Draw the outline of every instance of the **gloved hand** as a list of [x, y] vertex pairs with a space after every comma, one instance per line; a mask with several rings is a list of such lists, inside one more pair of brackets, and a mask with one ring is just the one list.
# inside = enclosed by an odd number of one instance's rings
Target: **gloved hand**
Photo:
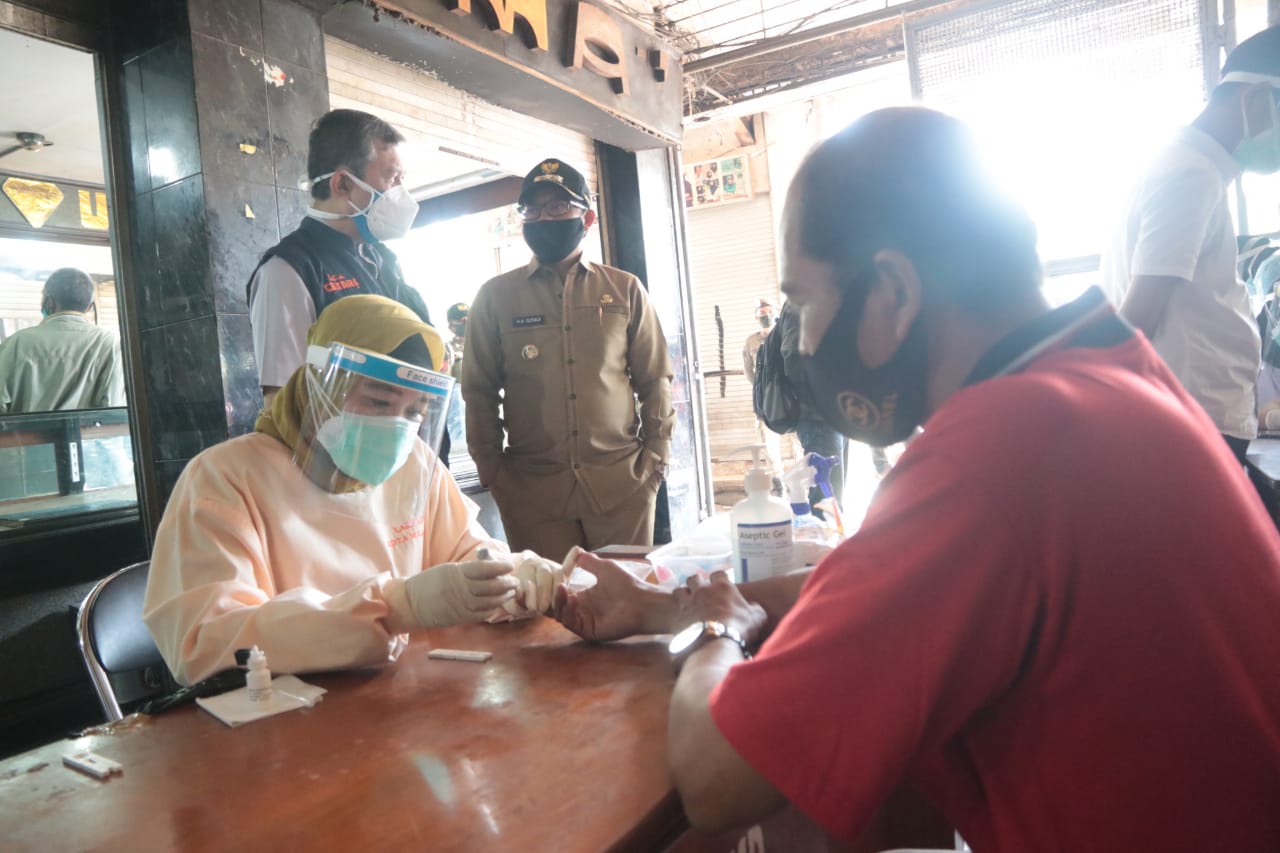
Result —
[[531, 551], [524, 551], [512, 556], [515, 563], [514, 574], [519, 585], [514, 599], [504, 604], [504, 609], [513, 615], [520, 615], [524, 613], [535, 613], [542, 614], [550, 609], [556, 587], [565, 578], [561, 565], [541, 557]]
[[406, 580], [405, 588], [412, 611], [421, 627], [439, 627], [483, 621], [492, 613], [514, 597], [517, 586], [511, 563], [504, 560], [475, 560], [461, 563], [447, 563], [428, 568]]

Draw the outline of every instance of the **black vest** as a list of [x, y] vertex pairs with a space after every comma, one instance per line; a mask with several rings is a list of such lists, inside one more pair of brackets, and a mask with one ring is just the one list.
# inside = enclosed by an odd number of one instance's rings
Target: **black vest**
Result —
[[[358, 244], [344, 234], [311, 217], [305, 217], [299, 227], [261, 257], [258, 268], [272, 257], [280, 257], [294, 268], [310, 294], [318, 315], [331, 303], [346, 296], [361, 294], [386, 296], [411, 309], [424, 323], [431, 324], [427, 307], [419, 294], [405, 283], [397, 259], [392, 251], [379, 243]], [[247, 288], [257, 273], [256, 267]]]
[[[317, 316], [331, 303], [346, 296], [361, 294], [386, 296], [409, 308], [426, 324], [431, 325], [428, 309], [419, 293], [405, 283], [398, 261], [391, 250], [379, 243], [358, 244], [346, 235], [308, 216], [297, 229], [264, 254], [248, 280], [247, 295], [258, 269], [272, 257], [279, 257], [292, 266], [306, 287], [314, 303]], [[451, 442], [447, 429], [442, 438], [440, 458], [448, 468]]]

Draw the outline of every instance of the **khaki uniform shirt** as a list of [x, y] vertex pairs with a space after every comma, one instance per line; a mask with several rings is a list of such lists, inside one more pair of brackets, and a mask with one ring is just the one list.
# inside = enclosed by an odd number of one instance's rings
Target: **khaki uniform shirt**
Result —
[[578, 262], [563, 282], [553, 268], [539, 265], [535, 258], [527, 266], [495, 277], [483, 286], [471, 304], [462, 376], [468, 446], [483, 483], [498, 489], [498, 478], [513, 477], [500, 491], [513, 494], [537, 479], [540, 491], [529, 499], [560, 501], [577, 482], [600, 511], [607, 511], [657, 477], [669, 454], [674, 417], [670, 386], [672, 375], [666, 340], [643, 286], [633, 274], [599, 264]]
[[0, 345], [0, 413], [15, 413], [94, 408], [120, 407], [126, 405], [119, 340], [110, 331], [90, 323], [80, 312], [60, 312], [47, 317], [37, 326], [17, 331]]

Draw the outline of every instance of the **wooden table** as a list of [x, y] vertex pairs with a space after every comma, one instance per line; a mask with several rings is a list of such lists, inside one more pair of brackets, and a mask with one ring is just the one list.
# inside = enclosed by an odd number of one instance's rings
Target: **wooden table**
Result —
[[[753, 828], [709, 835], [690, 830], [668, 776], [665, 757], [667, 708], [674, 680], [664, 641], [648, 638], [598, 646], [584, 644], [551, 619], [427, 631], [415, 636], [399, 662], [379, 669], [303, 677], [329, 690], [318, 705], [230, 729], [193, 704], [152, 718], [135, 715], [76, 739], [51, 744], [0, 763], [0, 850], [63, 850], [194, 851], [213, 850], [458, 851], [708, 853], [768, 850], [772, 853], [812, 853], [836, 849], [862, 853], [920, 844], [948, 847], [950, 827], [916, 797], [900, 791], [885, 804], [865, 836], [849, 846], [838, 844], [797, 811], [789, 808]], [[61, 755], [83, 748], [123, 764], [124, 774], [99, 781], [62, 766]], [[486, 665], [427, 658], [432, 647], [490, 650], [495, 654]]]
[[[652, 640], [588, 647], [548, 618], [504, 625], [468, 627], [422, 632], [395, 664], [374, 670], [304, 677], [329, 691], [318, 705], [231, 729], [194, 705], [70, 741], [57, 742], [0, 763], [0, 848], [6, 850], [208, 850], [652, 851], [666, 848], [687, 826], [668, 778], [664, 754], [667, 708], [673, 677], [664, 646]], [[123, 763], [124, 774], [100, 782], [62, 766], [61, 755], [79, 747]], [[426, 654], [432, 646], [491, 650], [495, 656], [486, 664], [430, 660]]]

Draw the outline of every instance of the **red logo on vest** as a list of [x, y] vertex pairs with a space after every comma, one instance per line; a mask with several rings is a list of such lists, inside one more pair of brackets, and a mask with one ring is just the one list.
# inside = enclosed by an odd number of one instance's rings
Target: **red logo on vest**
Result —
[[322, 286], [324, 291], [331, 293], [352, 289], [359, 289], [361, 285], [354, 279], [336, 274], [329, 274], [326, 281]]

